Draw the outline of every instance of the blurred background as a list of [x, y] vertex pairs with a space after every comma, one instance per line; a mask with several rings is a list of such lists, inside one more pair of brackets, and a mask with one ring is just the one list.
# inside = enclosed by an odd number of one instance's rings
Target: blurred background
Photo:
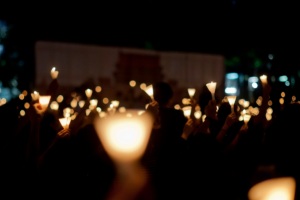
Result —
[[[50, 70], [54, 65], [59, 72], [60, 94], [75, 91], [84, 86], [89, 87], [101, 86], [103, 97], [122, 99], [125, 105], [130, 107], [130, 102], [143, 99], [137, 90], [129, 85], [130, 80], [136, 81], [136, 87], [143, 83], [148, 85], [157, 81], [169, 82], [177, 94], [173, 103], [181, 103], [181, 99], [188, 96], [186, 88], [195, 87], [199, 96], [205, 83], [212, 81], [217, 81], [217, 95], [219, 99], [226, 95], [232, 95], [251, 100], [254, 104], [256, 98], [261, 95], [260, 75], [266, 74], [273, 88], [271, 96], [278, 99], [284, 90], [286, 99], [299, 94], [300, 72], [298, 15], [296, 3], [252, 0], [222, 0], [199, 2], [165, 2], [148, 0], [141, 2], [99, 2], [92, 4], [84, 2], [76, 3], [54, 3], [32, 4], [13, 1], [1, 2], [0, 10], [0, 98], [8, 101], [19, 96], [24, 90], [30, 91], [39, 90], [42, 95], [44, 86], [51, 81]], [[137, 95], [132, 100], [128, 93]]]

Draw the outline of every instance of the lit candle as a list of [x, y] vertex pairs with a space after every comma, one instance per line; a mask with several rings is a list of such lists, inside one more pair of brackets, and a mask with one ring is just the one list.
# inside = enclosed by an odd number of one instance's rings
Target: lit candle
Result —
[[57, 79], [57, 77], [59, 72], [55, 70], [57, 69], [54, 67], [53, 67], [50, 73], [52, 78], [53, 79]]
[[39, 102], [41, 105], [43, 111], [46, 111], [50, 101], [51, 97], [52, 96], [40, 96], [39, 98]]
[[243, 106], [245, 108], [249, 107], [250, 103], [249, 101], [244, 101]]
[[134, 115], [130, 117], [126, 117], [126, 114], [116, 114], [105, 118], [99, 119], [95, 121], [95, 128], [102, 143], [104, 148], [108, 154], [117, 164], [132, 163], [136, 162], [143, 154], [146, 148], [150, 135], [152, 126], [152, 122], [151, 117], [146, 111], [142, 116]]
[[84, 106], [85, 102], [86, 101], [82, 100], [80, 101], [79, 102], [79, 107], [82, 108]]
[[243, 118], [244, 118], [244, 123], [247, 124], [248, 124], [249, 121], [251, 117], [251, 115], [247, 114], [245, 114]]
[[261, 77], [260, 75], [260, 79], [263, 85], [267, 84], [268, 83], [267, 80], [267, 76], [266, 75], [262, 75]]
[[211, 93], [212, 97], [212, 100], [215, 100], [215, 94], [216, 84], [218, 83], [214, 82], [210, 82], [212, 83], [207, 83], [206, 85], [208, 89]]
[[98, 101], [97, 99], [94, 99], [90, 100], [91, 109], [95, 109], [93, 108], [97, 107]]
[[234, 105], [236, 98], [236, 96], [227, 96], [228, 101], [231, 106], [231, 110], [233, 114], [234, 111]]
[[182, 110], [184, 114], [184, 116], [188, 118], [189, 120], [191, 113], [191, 111], [192, 107], [190, 106], [185, 106], [187, 107], [183, 107]]
[[190, 98], [193, 98], [194, 95], [196, 90], [193, 88], [188, 88], [188, 91]]
[[88, 98], [90, 98], [93, 92], [91, 89], [87, 89], [86, 88], [85, 93]]
[[88, 109], [86, 111], [86, 116], [89, 116], [90, 112], [92, 111]]
[[60, 118], [59, 120], [61, 124], [64, 129], [68, 129], [69, 127], [70, 121], [71, 123], [71, 118], [69, 117], [65, 117], [67, 118]]
[[202, 114], [200, 110], [196, 111], [195, 111], [194, 115], [196, 119], [200, 119], [201, 118], [201, 114]]
[[146, 87], [144, 91], [151, 97], [152, 101], [154, 101], [153, 91], [153, 87], [154, 86], [150, 85]]
[[31, 92], [32, 101], [38, 101], [39, 97], [39, 93], [35, 91], [32, 93]]
[[283, 177], [281, 178], [275, 178], [263, 181], [255, 185], [249, 190], [248, 194], [248, 198], [251, 200], [294, 200], [295, 196], [296, 182], [294, 178], [292, 177]]
[[50, 104], [50, 108], [53, 110], [58, 110], [59, 108], [59, 104], [55, 101], [54, 101]]
[[114, 108], [117, 108], [119, 105], [119, 101], [114, 100], [111, 102]]

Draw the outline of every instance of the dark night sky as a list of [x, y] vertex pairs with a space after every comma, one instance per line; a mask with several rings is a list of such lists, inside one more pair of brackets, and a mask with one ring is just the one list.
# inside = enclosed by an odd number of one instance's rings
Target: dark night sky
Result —
[[[145, 41], [150, 42], [154, 49], [165, 50], [191, 51], [212, 53], [231, 54], [254, 47], [265, 50], [285, 52], [293, 45], [297, 47], [299, 43], [298, 14], [296, 5], [291, 5], [285, 2], [238, 0], [216, 0], [199, 3], [186, 2], [166, 2], [152, 1], [117, 3], [105, 3], [91, 4], [82, 2], [78, 4], [54, 4], [46, 3], [42, 5], [29, 4], [7, 3], [5, 11], [1, 13], [0, 17], [18, 24], [24, 37], [34, 41], [39, 39], [107, 45], [145, 47]], [[19, 5], [18, 8], [12, 5]]]

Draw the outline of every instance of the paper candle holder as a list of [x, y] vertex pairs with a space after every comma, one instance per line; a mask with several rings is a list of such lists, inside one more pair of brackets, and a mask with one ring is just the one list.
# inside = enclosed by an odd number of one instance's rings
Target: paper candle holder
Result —
[[69, 117], [65, 117], [67, 118], [60, 118], [59, 120], [61, 124], [64, 129], [68, 129], [71, 121], [71, 118]]
[[218, 83], [214, 82], [210, 82], [212, 83], [207, 83], [206, 85], [212, 96], [212, 100], [215, 100], [215, 96], [216, 84]]
[[262, 75], [261, 77], [260, 75], [260, 79], [263, 85], [267, 84], [268, 83], [267, 80], [267, 76], [266, 75]]
[[50, 73], [52, 78], [53, 79], [57, 79], [57, 77], [59, 72], [55, 70], [57, 69], [54, 67], [53, 67]]
[[194, 94], [195, 94], [196, 90], [195, 88], [188, 88], [188, 91], [190, 98], [193, 98]]
[[86, 89], [85, 92], [86, 95], [89, 99], [92, 95], [93, 91], [90, 89]]
[[119, 101], [115, 100], [114, 100], [111, 102], [114, 108], [117, 108], [119, 105]]
[[41, 105], [43, 111], [45, 112], [47, 110], [51, 97], [52, 96], [40, 96], [39, 98], [39, 102]]
[[100, 119], [101, 118], [96, 119], [94, 125], [98, 135], [102, 143], [104, 148], [113, 161], [117, 163], [132, 163], [138, 160], [143, 154], [146, 148], [150, 135], [152, 126], [152, 122], [151, 117], [146, 111], [143, 115], [133, 115], [130, 117], [126, 117], [126, 113], [120, 113]]
[[153, 86], [151, 85], [150, 85], [146, 87], [144, 91], [151, 97], [152, 101], [154, 101], [154, 97], [153, 92], [154, 94], [153, 90]]
[[184, 116], [188, 118], [189, 120], [191, 113], [191, 111], [192, 107], [190, 106], [186, 106], [182, 108], [182, 110], [184, 114]]
[[294, 178], [292, 177], [283, 177], [281, 178], [275, 178], [263, 181], [255, 185], [249, 190], [248, 194], [248, 198], [251, 200], [258, 200], [256, 199], [263, 200], [274, 200], [278, 199], [283, 200], [294, 200], [296, 187], [296, 182]]
[[39, 100], [39, 96], [40, 96], [38, 92], [34, 91], [35, 92], [31, 93], [32, 101], [38, 101]]
[[244, 123], [247, 124], [248, 124], [249, 121], [251, 117], [251, 115], [247, 114], [246, 113], [243, 117], [244, 119]]
[[90, 100], [90, 106], [91, 108], [89, 109], [95, 109], [93, 108], [97, 107], [98, 101], [97, 99], [94, 99]]
[[233, 114], [234, 111], [234, 105], [236, 98], [236, 96], [226, 96], [228, 101], [231, 106], [231, 110]]

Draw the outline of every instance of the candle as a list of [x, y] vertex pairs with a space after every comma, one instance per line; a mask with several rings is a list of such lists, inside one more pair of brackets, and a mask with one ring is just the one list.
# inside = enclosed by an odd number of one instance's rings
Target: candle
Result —
[[95, 109], [93, 108], [97, 107], [98, 101], [97, 99], [94, 99], [90, 100], [90, 109]]
[[188, 118], [189, 120], [190, 116], [192, 107], [190, 106], [185, 106], [187, 107], [183, 107], [182, 110], [184, 114], [184, 116]]
[[267, 80], [267, 76], [266, 75], [262, 75], [261, 77], [260, 75], [260, 79], [263, 85], [267, 84], [268, 83]]
[[59, 104], [55, 101], [54, 101], [50, 104], [50, 108], [53, 110], [58, 110], [59, 108]]
[[117, 108], [119, 105], [119, 101], [114, 100], [111, 102], [114, 108]]
[[263, 181], [255, 185], [249, 190], [248, 194], [248, 198], [251, 200], [294, 200], [295, 195], [296, 183], [295, 179], [292, 177], [283, 177], [281, 178], [275, 178]]
[[196, 90], [193, 88], [188, 88], [188, 91], [190, 98], [193, 98], [194, 95]]
[[85, 93], [88, 98], [90, 98], [93, 92], [91, 89], [87, 89], [86, 88]]
[[243, 118], [244, 118], [244, 122], [246, 125], [249, 121], [251, 117], [251, 115], [247, 114], [245, 114]]
[[208, 89], [211, 93], [212, 97], [212, 100], [215, 100], [215, 94], [216, 84], [218, 83], [214, 82], [210, 82], [212, 83], [207, 83], [206, 85]]
[[152, 122], [151, 117], [146, 111], [143, 115], [133, 115], [130, 117], [126, 117], [126, 113], [122, 114], [122, 113], [109, 116], [105, 118], [99, 119], [95, 121], [95, 128], [104, 148], [108, 154], [117, 164], [126, 163], [133, 163], [137, 161], [143, 154], [146, 148], [150, 135], [152, 126]]
[[67, 118], [60, 118], [59, 120], [61, 124], [64, 129], [68, 129], [69, 127], [70, 121], [71, 123], [71, 118], [69, 117], [65, 117]]
[[52, 78], [53, 79], [57, 79], [57, 77], [59, 72], [55, 70], [57, 69], [54, 67], [53, 67], [50, 73]]
[[46, 111], [50, 101], [51, 97], [52, 96], [40, 96], [39, 98], [39, 102], [41, 105], [43, 111]]
[[194, 115], [196, 119], [200, 119], [201, 117], [201, 113], [202, 115], [201, 111], [197, 110], [199, 111], [195, 111]]
[[234, 111], [234, 105], [236, 98], [236, 96], [227, 96], [228, 101], [231, 106], [231, 110], [233, 114]]
[[92, 110], [88, 109], [86, 111], [86, 116], [90, 116], [89, 115], [91, 111]]
[[39, 93], [35, 91], [32, 93], [31, 92], [32, 101], [38, 101], [39, 99]]
[[146, 87], [144, 91], [151, 97], [152, 101], [154, 101], [153, 91], [153, 87], [154, 86], [150, 85]]

